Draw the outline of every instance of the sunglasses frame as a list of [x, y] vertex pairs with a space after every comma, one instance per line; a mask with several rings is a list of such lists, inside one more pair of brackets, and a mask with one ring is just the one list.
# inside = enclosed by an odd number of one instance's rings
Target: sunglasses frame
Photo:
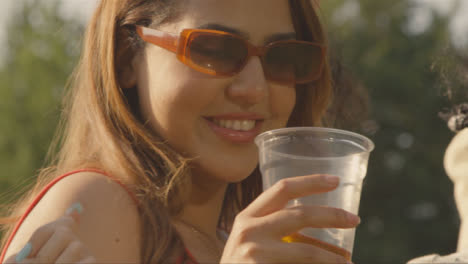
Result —
[[[245, 66], [253, 55], [261, 58], [263, 68], [264, 63], [263, 58], [270, 48], [274, 47], [280, 44], [297, 43], [303, 43], [320, 48], [321, 54], [321, 60], [319, 68], [316, 75], [312, 76], [308, 79], [300, 82], [294, 81], [286, 81], [274, 78], [274, 76], [268, 76], [267, 79], [282, 84], [289, 84], [292, 82], [299, 84], [309, 83], [318, 80], [322, 74], [325, 62], [326, 46], [315, 42], [302, 41], [298, 40], [287, 40], [275, 41], [263, 46], [258, 47], [252, 44], [244, 38], [235, 34], [218, 30], [202, 29], [184, 29], [180, 34], [170, 33], [142, 26], [136, 26], [137, 33], [141, 38], [144, 41], [160, 47], [176, 54], [178, 59], [183, 63], [196, 71], [213, 76], [224, 77], [231, 77], [239, 73]], [[217, 72], [217, 71], [200, 66], [192, 61], [189, 48], [191, 41], [198, 35], [217, 35], [228, 36], [240, 40], [245, 46], [248, 52], [241, 65], [234, 71], [227, 73]]]

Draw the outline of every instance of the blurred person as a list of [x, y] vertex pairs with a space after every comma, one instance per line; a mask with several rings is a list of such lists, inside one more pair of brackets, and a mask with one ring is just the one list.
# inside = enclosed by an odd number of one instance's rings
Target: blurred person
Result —
[[444, 158], [444, 166], [447, 174], [454, 184], [454, 194], [457, 207], [461, 221], [458, 243], [456, 252], [447, 256], [441, 256], [437, 254], [433, 254], [417, 258], [408, 262], [409, 264], [428, 263], [468, 263], [468, 107], [468, 103], [458, 107], [465, 110], [459, 111], [448, 119], [448, 126], [457, 133], [451, 141], [446, 150]]
[[12, 208], [11, 217], [15, 220], [7, 226], [0, 263], [322, 263], [350, 263], [341, 255], [312, 244], [283, 242], [281, 238], [305, 227], [355, 228], [360, 222], [359, 217], [336, 208], [298, 206], [284, 209], [289, 199], [334, 190], [338, 185], [338, 177], [323, 175], [300, 176], [282, 181], [262, 194], [256, 146], [252, 140], [260, 133], [281, 127], [321, 125], [332, 97], [332, 78], [326, 50], [327, 44], [315, 5], [307, 0], [242, 0], [230, 1], [208, 0], [102, 0], [89, 24], [84, 43], [84, 51], [68, 95], [62, 120], [63, 132], [57, 135], [60, 150], [50, 166], [41, 171], [35, 188]]
[[454, 184], [454, 196], [460, 219], [460, 227], [456, 252], [446, 256], [441, 256], [438, 254], [432, 254], [414, 259], [408, 262], [408, 264], [439, 263], [468, 263], [468, 100], [468, 74], [468, 58], [457, 51], [449, 49], [442, 52], [442, 56], [434, 62], [433, 69], [439, 73], [439, 82], [444, 95], [448, 100], [452, 106], [439, 114], [439, 117], [443, 119], [447, 124], [447, 126], [455, 135], [447, 147], [444, 156], [444, 167], [447, 175]]

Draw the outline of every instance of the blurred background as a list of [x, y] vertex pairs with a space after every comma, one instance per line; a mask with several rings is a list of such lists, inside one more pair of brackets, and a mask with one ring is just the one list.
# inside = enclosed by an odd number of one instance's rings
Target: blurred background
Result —
[[[454, 135], [438, 115], [454, 105], [468, 100], [468, 0], [400, 0], [386, 1], [364, 0], [327, 0], [322, 2], [322, 15], [329, 32], [333, 54], [352, 75], [356, 82], [367, 91], [370, 101], [370, 115], [344, 127], [366, 135], [377, 144], [371, 156], [368, 174], [364, 184], [360, 214], [363, 221], [357, 232], [354, 256], [355, 263], [403, 263], [412, 258], [429, 253], [448, 254], [456, 250], [459, 220], [453, 198], [453, 186], [443, 170], [444, 150]], [[63, 88], [79, 57], [84, 28], [98, 0], [2, 0], [0, 15], [0, 204], [8, 203], [33, 180], [37, 170], [44, 165], [44, 158], [56, 127]]]

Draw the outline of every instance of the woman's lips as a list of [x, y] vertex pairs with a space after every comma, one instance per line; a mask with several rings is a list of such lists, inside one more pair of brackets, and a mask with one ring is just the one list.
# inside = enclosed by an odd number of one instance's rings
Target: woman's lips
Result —
[[261, 128], [263, 121], [259, 116], [251, 116], [247, 119], [246, 116], [242, 117], [238, 114], [236, 116], [230, 115], [211, 117], [205, 118], [208, 125], [213, 131], [215, 134], [223, 139], [236, 143], [248, 143], [253, 142], [256, 136], [261, 133]]

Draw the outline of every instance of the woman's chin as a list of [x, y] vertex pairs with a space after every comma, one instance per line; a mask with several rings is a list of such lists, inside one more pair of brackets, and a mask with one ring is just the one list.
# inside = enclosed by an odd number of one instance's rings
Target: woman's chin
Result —
[[199, 167], [193, 171], [195, 177], [199, 177], [221, 182], [224, 183], [235, 183], [240, 182], [244, 180], [248, 177], [255, 171], [256, 165], [252, 166], [223, 166], [218, 167], [216, 166], [206, 167], [203, 169]]

